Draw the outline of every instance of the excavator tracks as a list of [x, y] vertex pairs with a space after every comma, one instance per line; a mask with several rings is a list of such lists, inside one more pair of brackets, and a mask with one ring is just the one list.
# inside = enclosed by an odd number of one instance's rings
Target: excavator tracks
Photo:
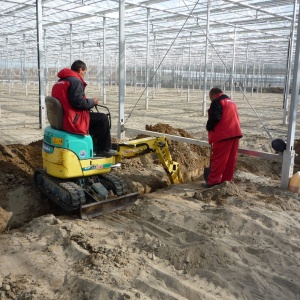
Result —
[[114, 189], [114, 193], [119, 196], [128, 193], [128, 187], [125, 181], [121, 178], [116, 175], [112, 174], [105, 174], [101, 176], [108, 181], [110, 181], [113, 185]]
[[35, 182], [40, 191], [47, 197], [63, 209], [69, 212], [79, 209], [81, 205], [86, 203], [85, 194], [84, 190], [73, 182], [69, 182], [65, 181], [61, 182], [59, 180], [48, 175], [42, 170], [35, 171], [34, 178]]
[[112, 174], [97, 175], [90, 177], [78, 178], [73, 181], [60, 180], [48, 175], [42, 170], [38, 170], [35, 172], [34, 179], [36, 184], [40, 191], [48, 198], [64, 210], [68, 212], [74, 211], [79, 213], [82, 219], [89, 219], [121, 209], [131, 204], [136, 200], [138, 193], [128, 193], [128, 187], [125, 181], [116, 175]]

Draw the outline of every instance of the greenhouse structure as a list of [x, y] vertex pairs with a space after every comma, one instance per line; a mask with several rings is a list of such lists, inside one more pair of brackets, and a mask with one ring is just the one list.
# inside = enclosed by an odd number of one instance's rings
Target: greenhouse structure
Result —
[[[45, 98], [57, 78], [56, 73], [64, 67], [69, 67], [75, 59], [82, 59], [88, 66], [86, 80], [99, 88], [99, 95], [105, 105], [109, 103], [107, 89], [114, 87], [118, 92], [118, 112], [116, 128], [118, 138], [124, 138], [126, 130], [130, 130], [126, 125], [126, 88], [131, 87], [140, 94], [138, 100], [143, 110], [147, 111], [156, 92], [163, 88], [172, 89], [185, 95], [185, 102], [189, 104], [191, 91], [201, 91], [199, 102], [199, 114], [205, 116], [208, 106], [208, 92], [211, 87], [218, 86], [232, 97], [237, 93], [241, 94], [264, 129], [264, 123], [259, 113], [249, 100], [254, 93], [267, 93], [278, 92], [282, 94], [281, 124], [287, 129], [280, 138], [286, 139], [286, 150], [282, 153], [265, 153], [261, 151], [249, 151], [241, 149], [243, 153], [282, 161], [282, 186], [287, 187], [289, 179], [292, 175], [295, 155], [294, 142], [296, 131], [298, 100], [300, 78], [298, 69], [299, 61], [300, 33], [297, 29], [299, 25], [299, 4], [297, 0], [265, 0], [261, 1], [253, 0], [122, 0], [53, 0], [8, 0], [1, 2], [0, 47], [0, 83], [9, 95], [16, 84], [22, 85], [22, 92], [28, 95], [30, 86], [38, 86], [39, 122], [40, 129], [46, 125]], [[203, 145], [208, 143], [169, 136], [171, 139]], [[266, 134], [270, 140], [277, 138], [266, 127]], [[273, 101], [269, 102], [271, 111]]]

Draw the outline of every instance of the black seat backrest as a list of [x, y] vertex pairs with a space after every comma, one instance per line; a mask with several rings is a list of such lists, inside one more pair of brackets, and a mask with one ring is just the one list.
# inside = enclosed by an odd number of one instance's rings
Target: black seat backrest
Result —
[[63, 130], [63, 109], [61, 104], [59, 100], [58, 99], [51, 96], [47, 96], [45, 99], [47, 113], [47, 117], [50, 124], [52, 128], [59, 130]]

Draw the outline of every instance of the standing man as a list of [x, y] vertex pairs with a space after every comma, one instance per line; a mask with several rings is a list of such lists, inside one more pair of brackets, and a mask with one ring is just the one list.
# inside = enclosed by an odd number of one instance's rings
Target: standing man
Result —
[[206, 126], [208, 133], [208, 141], [211, 146], [212, 151], [210, 161], [210, 171], [207, 182], [208, 187], [227, 181], [232, 181], [238, 153], [239, 140], [242, 136], [239, 117], [236, 105], [227, 95], [223, 94], [222, 90], [218, 88], [212, 88], [209, 93], [211, 104], [208, 110], [208, 120]]
[[62, 69], [57, 75], [59, 79], [54, 85], [52, 89], [52, 96], [58, 99], [62, 105], [64, 114], [63, 115], [63, 130], [72, 133], [86, 135], [91, 134], [96, 145], [96, 149], [97, 155], [109, 157], [117, 153], [116, 151], [111, 149], [111, 143], [110, 126], [108, 116], [104, 113], [98, 113], [90, 112], [90, 109], [97, 105], [99, 100], [96, 98], [91, 99], [86, 97], [85, 92], [85, 88], [88, 84], [83, 80], [87, 70], [86, 64], [82, 60], [77, 60], [72, 64], [71, 69], [67, 68]]

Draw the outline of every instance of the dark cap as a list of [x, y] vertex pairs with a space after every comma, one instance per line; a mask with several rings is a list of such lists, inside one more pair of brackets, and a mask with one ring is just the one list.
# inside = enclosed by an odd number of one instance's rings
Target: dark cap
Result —
[[284, 140], [280, 139], [276, 139], [272, 141], [272, 147], [275, 151], [280, 152], [284, 152], [282, 151], [286, 150], [286, 142]]

